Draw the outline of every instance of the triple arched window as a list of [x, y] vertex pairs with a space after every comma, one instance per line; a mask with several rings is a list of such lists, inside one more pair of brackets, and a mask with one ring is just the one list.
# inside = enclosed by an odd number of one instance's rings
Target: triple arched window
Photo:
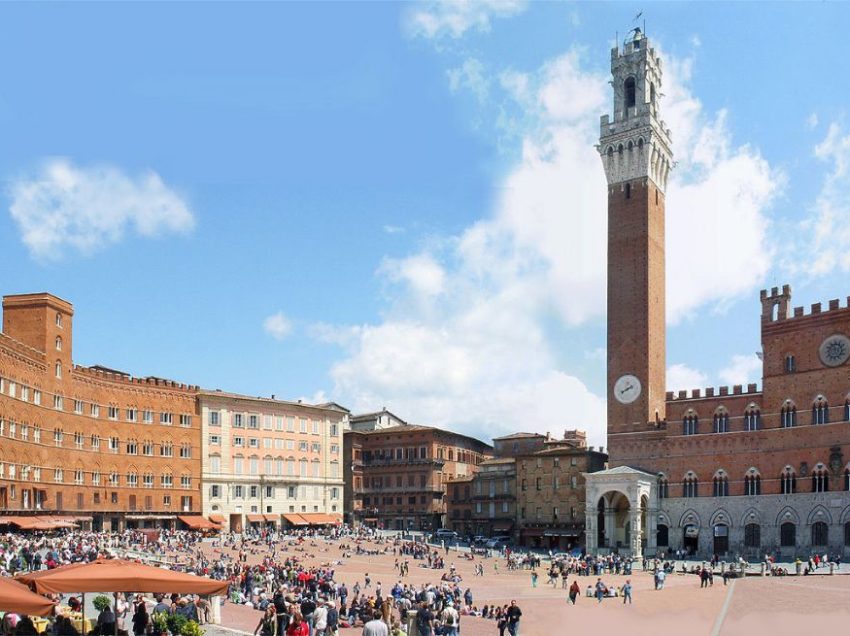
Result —
[[781, 417], [781, 428], [790, 428], [796, 426], [797, 422], [797, 416], [796, 407], [793, 403], [787, 402], [781, 409], [780, 415]]
[[744, 431], [753, 431], [761, 429], [761, 415], [759, 409], [754, 407], [749, 407], [744, 415]]
[[829, 491], [829, 476], [826, 467], [819, 463], [812, 472], [812, 492], [818, 493], [827, 492]]
[[698, 417], [695, 413], [689, 412], [683, 419], [683, 435], [694, 435], [698, 433]]
[[780, 475], [780, 490], [781, 494], [791, 494], [796, 493], [796, 477], [795, 473], [791, 467], [787, 466]]
[[812, 425], [817, 425], [829, 423], [829, 409], [827, 401], [823, 396], [819, 396], [812, 405]]
[[713, 483], [713, 497], [725, 497], [729, 496], [729, 488], [728, 477], [725, 471], [721, 470], [714, 474]]
[[729, 417], [728, 413], [725, 409], [721, 408], [715, 412], [713, 420], [713, 429], [715, 433], [725, 433], [729, 431]]
[[761, 495], [761, 482], [759, 472], [751, 468], [745, 476], [744, 481], [745, 490], [744, 494], [748, 496]]
[[683, 497], [691, 498], [698, 497], [698, 481], [697, 477], [694, 473], [690, 472], [685, 476], [683, 483]]

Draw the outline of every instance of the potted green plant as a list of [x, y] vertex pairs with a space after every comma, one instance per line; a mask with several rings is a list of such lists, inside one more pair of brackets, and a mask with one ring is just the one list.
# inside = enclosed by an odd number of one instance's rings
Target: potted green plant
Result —
[[111, 607], [111, 601], [109, 597], [104, 595], [97, 595], [93, 600], [93, 606], [98, 612], [102, 612], [107, 609]]
[[183, 627], [181, 631], [180, 636], [204, 636], [205, 632], [196, 621], [192, 620], [188, 620]]
[[151, 623], [153, 636], [165, 636], [168, 632], [167, 614], [163, 612], [156, 612], [151, 615]]
[[188, 620], [185, 615], [177, 614], [172, 614], [167, 616], [167, 623], [168, 629], [173, 636], [180, 636], [182, 631]]

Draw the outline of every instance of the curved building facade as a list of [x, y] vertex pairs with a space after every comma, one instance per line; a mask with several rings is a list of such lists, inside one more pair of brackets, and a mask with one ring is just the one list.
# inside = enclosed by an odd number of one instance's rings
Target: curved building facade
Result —
[[6, 296], [3, 300], [3, 329], [0, 335], [0, 513], [6, 521], [40, 515], [72, 518], [86, 527], [109, 530], [130, 527], [177, 527], [177, 517], [201, 512], [201, 423], [197, 413], [197, 387], [152, 377], [140, 378], [101, 367], [83, 367], [73, 365], [73, 305], [49, 293]]

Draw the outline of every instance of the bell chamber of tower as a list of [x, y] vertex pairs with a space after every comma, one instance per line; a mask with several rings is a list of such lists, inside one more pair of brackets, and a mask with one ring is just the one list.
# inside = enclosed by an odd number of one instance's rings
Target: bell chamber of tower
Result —
[[662, 66], [660, 58], [640, 31], [636, 30], [633, 38], [621, 48], [617, 47], [611, 50], [611, 64], [614, 101], [613, 122], [608, 114], [601, 116], [599, 149], [609, 186], [644, 177], [649, 177], [661, 192], [665, 191], [669, 173], [672, 166], [671, 133], [659, 116], [659, 104], [661, 97]]

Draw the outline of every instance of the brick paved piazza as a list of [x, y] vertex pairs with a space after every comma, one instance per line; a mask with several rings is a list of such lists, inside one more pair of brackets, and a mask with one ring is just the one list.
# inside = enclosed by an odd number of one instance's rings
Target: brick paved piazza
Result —
[[[850, 591], [850, 576], [826, 575], [775, 577], [748, 576], [724, 586], [721, 578], [716, 576], [713, 588], [701, 589], [696, 575], [669, 575], [662, 591], [655, 591], [651, 574], [636, 570], [631, 577], [634, 588], [634, 605], [624, 606], [619, 598], [607, 599], [600, 604], [582, 594], [575, 607], [566, 604], [566, 591], [545, 585], [545, 568], [541, 570], [537, 589], [532, 589], [529, 571], [507, 571], [501, 558], [498, 573], [494, 572], [493, 559], [485, 559], [485, 577], [473, 576], [473, 563], [452, 550], [446, 560], [447, 565], [454, 563], [463, 580], [462, 588], [471, 587], [475, 605], [504, 604], [515, 598], [523, 611], [520, 633], [524, 636], [542, 636], [567, 633], [650, 635], [670, 634], [707, 635], [801, 634], [847, 627], [850, 622], [846, 599]], [[398, 579], [394, 572], [392, 552], [386, 555], [355, 556], [336, 567], [337, 577], [350, 587], [368, 571], [374, 583], [380, 581], [386, 593]], [[253, 632], [261, 612], [228, 603], [222, 609], [223, 626], [238, 631]], [[320, 542], [305, 553], [297, 553], [307, 564], [319, 564], [342, 558], [336, 544]], [[498, 635], [495, 621], [466, 616], [461, 619], [461, 633], [465, 636]], [[410, 559], [411, 569], [404, 582], [418, 584], [438, 581], [442, 571], [417, 567], [421, 562]], [[619, 587], [625, 580], [625, 576], [602, 576], [604, 582]], [[596, 577], [577, 577], [582, 590], [596, 581]], [[340, 630], [343, 635], [360, 635], [361, 628]], [[259, 551], [249, 556], [249, 562], [258, 562], [262, 555]], [[209, 636], [218, 636], [226, 631], [210, 628]], [[379, 547], [365, 542], [366, 547]]]

